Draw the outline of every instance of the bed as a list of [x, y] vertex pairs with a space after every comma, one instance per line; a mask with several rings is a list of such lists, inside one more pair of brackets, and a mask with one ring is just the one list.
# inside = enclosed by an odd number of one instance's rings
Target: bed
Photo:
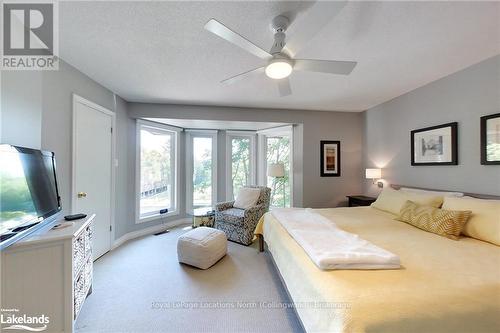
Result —
[[269, 252], [272, 256], [285, 286], [296, 306], [296, 311], [306, 332], [499, 332], [500, 325], [500, 247], [489, 243], [466, 237], [456, 241], [423, 231], [405, 223], [394, 220], [394, 215], [369, 207], [317, 209], [317, 213], [335, 221], [338, 226], [400, 256], [403, 268], [396, 270], [339, 270], [323, 271], [316, 267], [303, 250], [274, 217], [271, 213], [266, 213], [255, 233], [263, 235]]

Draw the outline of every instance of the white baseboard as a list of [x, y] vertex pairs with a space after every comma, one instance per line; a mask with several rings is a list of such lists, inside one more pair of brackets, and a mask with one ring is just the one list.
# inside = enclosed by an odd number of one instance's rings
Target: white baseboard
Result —
[[113, 250], [117, 248], [126, 242], [133, 239], [144, 236], [149, 235], [165, 230], [167, 228], [171, 228], [183, 224], [190, 223], [192, 222], [191, 218], [184, 218], [166, 223], [153, 226], [139, 230], [127, 233], [114, 241], [111, 250]]

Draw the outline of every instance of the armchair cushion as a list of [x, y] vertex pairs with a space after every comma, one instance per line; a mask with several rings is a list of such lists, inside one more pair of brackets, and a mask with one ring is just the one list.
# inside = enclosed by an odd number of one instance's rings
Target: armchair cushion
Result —
[[233, 217], [240, 219], [243, 219], [245, 216], [245, 210], [240, 209], [236, 208], [231, 208], [220, 212], [220, 215], [224, 218], [228, 216]]
[[234, 203], [234, 207], [237, 208], [243, 209], [247, 209], [255, 205], [260, 197], [261, 191], [259, 188], [244, 187], [239, 190], [238, 194]]

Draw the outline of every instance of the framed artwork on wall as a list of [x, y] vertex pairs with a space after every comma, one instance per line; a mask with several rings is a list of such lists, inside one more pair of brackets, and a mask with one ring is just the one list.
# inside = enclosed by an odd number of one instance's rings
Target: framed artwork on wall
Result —
[[411, 131], [411, 166], [428, 165], [458, 165], [457, 128], [458, 122], [454, 122], [441, 125], [424, 128]]
[[481, 164], [486, 165], [500, 165], [500, 113], [480, 117], [481, 153]]
[[340, 141], [325, 141], [320, 141], [321, 169], [320, 171], [321, 177], [336, 177], [340, 176], [341, 161], [340, 146]]

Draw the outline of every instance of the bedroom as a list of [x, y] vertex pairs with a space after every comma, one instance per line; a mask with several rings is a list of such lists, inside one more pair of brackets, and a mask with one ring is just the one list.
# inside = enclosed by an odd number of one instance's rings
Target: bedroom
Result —
[[[2, 312], [3, 318], [46, 314], [50, 319], [46, 332], [151, 332], [232, 331], [293, 332], [497, 331], [500, 287], [499, 218], [500, 175], [498, 163], [498, 114], [500, 110], [500, 3], [494, 2], [61, 2], [52, 7], [54, 54], [58, 54], [57, 68], [11, 68], [2, 60], [0, 143], [54, 153], [57, 164], [57, 219], [2, 251], [2, 309], [16, 309], [20, 312]], [[327, 209], [321, 214], [342, 229], [398, 256], [401, 268], [384, 270], [320, 269], [300, 243], [285, 235], [276, 222], [281, 207]], [[252, 238], [261, 213], [240, 233], [223, 227], [210, 229], [224, 232], [228, 254], [205, 271], [178, 262], [178, 239], [191, 231], [192, 223], [221, 222], [222, 212], [209, 213], [220, 203], [237, 199], [240, 187], [250, 184], [271, 188], [268, 211], [262, 220], [263, 238]], [[350, 204], [369, 205], [378, 197], [384, 201], [396, 185], [477, 195], [485, 206], [476, 212], [463, 197], [452, 210], [474, 210], [457, 241], [393, 220], [400, 214], [402, 192], [390, 214], [371, 207], [345, 207]], [[54, 248], [40, 250], [38, 241], [49, 243], [54, 232], [75, 236], [82, 223], [91, 223], [93, 231], [90, 249], [83, 254], [90, 282], [82, 285], [57, 262]], [[268, 63], [254, 53], [269, 53], [280, 29], [286, 34], [284, 52], [294, 67], [288, 78], [290, 90], [266, 75], [265, 69], [230, 84], [220, 82]], [[158, 139], [150, 147], [168, 144], [159, 158], [162, 169], [154, 163], [146, 169], [147, 134]], [[220, 36], [207, 24], [213, 18], [252, 44]], [[310, 281], [326, 276], [336, 297], [321, 297]], [[446, 267], [460, 279], [449, 283], [458, 290], [454, 295], [431, 270], [442, 271]], [[317, 59], [337, 61], [306, 72], [297, 59]], [[60, 225], [69, 227], [47, 232], [66, 215], [84, 213], [86, 218]], [[477, 216], [486, 216], [486, 236], [464, 230], [477, 223]], [[425, 268], [411, 248], [425, 258], [434, 249], [445, 251]], [[33, 295], [43, 290], [43, 299], [68, 296], [49, 309]], [[15, 41], [15, 13], [8, 22], [4, 19], [2, 39], [13, 28], [10, 39]], [[412, 295], [411, 289], [434, 284], [442, 290]], [[449, 197], [434, 193], [437, 198], [441, 211], [450, 205]], [[16, 249], [33, 249], [19, 266]], [[28, 269], [35, 269], [40, 278], [34, 283]], [[479, 259], [469, 252], [470, 247], [485, 255]], [[77, 286], [85, 291], [74, 304]], [[4, 14], [17, 9], [2, 3]], [[327, 309], [319, 309], [307, 302], [325, 304]], [[373, 303], [382, 292], [379, 311]], [[301, 277], [297, 264], [310, 273]], [[296, 255], [291, 258], [282, 255], [284, 249]], [[2, 179], [2, 199], [8, 193]], [[2, 59], [13, 59], [15, 55], [3, 53]], [[37, 6], [46, 21], [51, 17]], [[331, 308], [341, 308], [332, 319]], [[394, 316], [385, 313], [399, 308]]]

